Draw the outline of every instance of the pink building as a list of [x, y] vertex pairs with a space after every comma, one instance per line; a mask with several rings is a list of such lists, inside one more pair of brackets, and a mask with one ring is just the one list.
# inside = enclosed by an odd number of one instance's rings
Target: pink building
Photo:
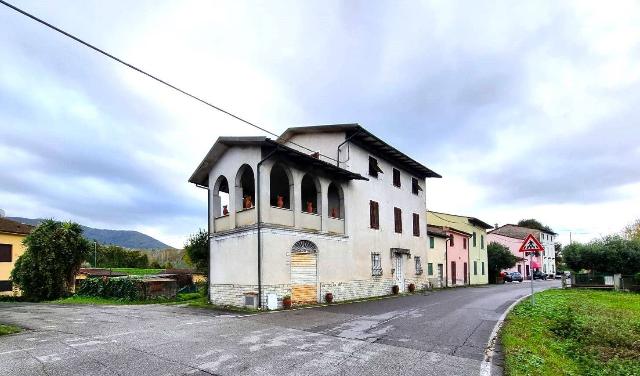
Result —
[[448, 237], [446, 244], [446, 260], [448, 286], [464, 285], [468, 285], [470, 280], [469, 259], [469, 240], [472, 234], [444, 226], [430, 226], [428, 227], [438, 229], [445, 233]]
[[489, 243], [496, 242], [509, 248], [512, 254], [519, 258], [520, 261], [512, 268], [506, 270], [504, 271], [512, 272], [516, 271], [522, 274], [525, 279], [530, 279], [531, 267], [534, 270], [540, 270], [542, 263], [542, 255], [533, 257], [533, 263], [531, 266], [529, 262], [529, 256], [525, 257], [524, 253], [519, 252], [520, 247], [528, 234], [533, 234], [537, 239], [541, 231], [513, 225], [505, 225], [488, 232], [487, 239]]

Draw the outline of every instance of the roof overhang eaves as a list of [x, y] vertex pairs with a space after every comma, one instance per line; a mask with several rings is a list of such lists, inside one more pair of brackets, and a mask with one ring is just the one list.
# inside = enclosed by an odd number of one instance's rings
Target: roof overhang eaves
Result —
[[485, 222], [477, 218], [473, 217], [468, 217], [469, 222], [480, 227], [482, 227], [486, 230], [487, 229], [493, 228], [494, 227]]

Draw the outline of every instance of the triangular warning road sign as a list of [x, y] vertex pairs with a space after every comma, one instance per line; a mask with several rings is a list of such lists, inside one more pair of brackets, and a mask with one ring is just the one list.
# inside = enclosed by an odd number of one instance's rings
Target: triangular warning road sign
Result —
[[529, 234], [525, 239], [521, 246], [519, 250], [519, 252], [535, 252], [544, 251], [544, 247], [541, 244], [533, 235], [534, 234]]

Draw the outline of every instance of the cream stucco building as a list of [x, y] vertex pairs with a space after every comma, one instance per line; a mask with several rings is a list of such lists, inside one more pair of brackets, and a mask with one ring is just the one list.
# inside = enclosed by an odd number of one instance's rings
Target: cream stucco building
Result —
[[427, 220], [429, 225], [448, 227], [471, 235], [469, 239], [468, 250], [468, 265], [467, 269], [468, 281], [473, 285], [484, 284], [488, 284], [488, 276], [487, 241], [487, 230], [493, 227], [479, 218], [431, 211], [427, 211]]
[[426, 287], [430, 281], [425, 270], [428, 256], [425, 215], [426, 210], [425, 189], [426, 179], [439, 175], [378, 138], [357, 124], [336, 125], [290, 128], [276, 140], [263, 137], [220, 137], [188, 181], [208, 190], [211, 259], [210, 268], [210, 300], [216, 304], [250, 305], [257, 296], [257, 306], [280, 304], [284, 296], [290, 295], [294, 304], [323, 302], [327, 293], [332, 293], [335, 301], [389, 294], [394, 284], [404, 291], [411, 282], [418, 288]]

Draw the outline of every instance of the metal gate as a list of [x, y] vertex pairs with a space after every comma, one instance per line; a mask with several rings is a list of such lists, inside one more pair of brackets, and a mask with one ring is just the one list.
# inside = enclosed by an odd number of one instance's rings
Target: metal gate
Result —
[[293, 304], [308, 304], [317, 303], [317, 248], [315, 244], [309, 241], [303, 240], [295, 243], [291, 252], [291, 299]]

